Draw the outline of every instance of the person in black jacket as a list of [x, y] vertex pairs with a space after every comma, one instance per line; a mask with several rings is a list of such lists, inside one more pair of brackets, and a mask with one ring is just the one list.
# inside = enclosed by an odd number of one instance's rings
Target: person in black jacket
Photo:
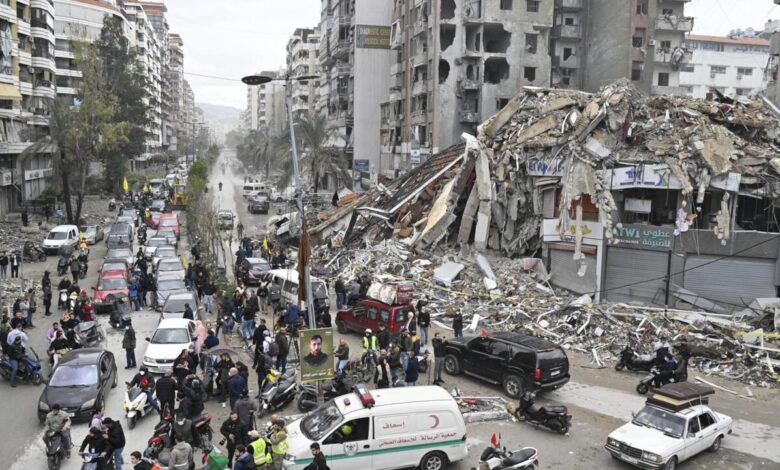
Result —
[[435, 333], [432, 341], [432, 345], [434, 350], [434, 358], [435, 364], [433, 385], [439, 385], [444, 382], [441, 378], [444, 365], [444, 358], [446, 354], [446, 349], [445, 347], [447, 343], [446, 337], [441, 336], [439, 332]]
[[462, 314], [459, 310], [454, 313], [453, 319], [453, 324], [452, 324], [454, 332], [454, 337], [463, 337], [463, 318]]
[[174, 412], [175, 406], [176, 391], [179, 385], [173, 377], [173, 372], [171, 369], [167, 369], [163, 377], [156, 381], [155, 388], [157, 398], [159, 401], [161, 410], [165, 412], [167, 406], [167, 412], [172, 414]]
[[315, 442], [310, 445], [310, 449], [312, 453], [313, 457], [313, 461], [303, 469], [306, 470], [330, 470], [326, 463], [326, 459], [324, 455], [321, 451], [319, 443]]
[[237, 412], [231, 412], [228, 419], [224, 421], [220, 429], [220, 433], [224, 436], [227, 449], [228, 461], [228, 468], [232, 468], [233, 457], [237, 445], [247, 445], [247, 434], [249, 430], [239, 421]]
[[152, 468], [151, 464], [143, 459], [142, 454], [138, 451], [133, 451], [131, 454], [131, 463], [133, 466], [133, 470], [151, 470]]
[[425, 307], [427, 306], [427, 301], [423, 300], [417, 301], [416, 309], [417, 321], [417, 325], [419, 329], [419, 334], [420, 340], [422, 345], [427, 345], [428, 338], [428, 334], [430, 323], [430, 314]]
[[108, 467], [107, 462], [108, 456], [106, 453], [108, 443], [106, 439], [98, 428], [92, 426], [83, 441], [79, 449], [79, 453], [81, 454], [85, 453], [94, 455], [98, 470], [107, 470]]
[[376, 337], [378, 346], [381, 349], [390, 350], [391, 336], [384, 323], [380, 323], [379, 328], [379, 332]]
[[114, 465], [117, 470], [121, 470], [121, 467], [124, 463], [122, 455], [126, 442], [122, 427], [120, 422], [112, 420], [110, 417], [106, 417], [101, 421], [106, 428], [106, 435], [108, 444], [105, 451], [108, 457], [113, 453], [114, 457]]

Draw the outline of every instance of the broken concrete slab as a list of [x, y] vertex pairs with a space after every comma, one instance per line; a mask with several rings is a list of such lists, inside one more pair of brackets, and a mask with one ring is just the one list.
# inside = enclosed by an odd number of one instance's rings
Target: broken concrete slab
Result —
[[451, 287], [453, 282], [465, 267], [463, 264], [454, 262], [447, 262], [436, 268], [433, 271], [434, 280], [447, 287]]

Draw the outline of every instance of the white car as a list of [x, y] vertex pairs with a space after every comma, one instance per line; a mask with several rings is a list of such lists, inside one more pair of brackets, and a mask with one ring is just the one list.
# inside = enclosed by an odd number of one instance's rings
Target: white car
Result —
[[172, 246], [167, 238], [163, 237], [153, 237], [149, 239], [144, 247], [144, 255], [148, 260], [152, 259], [158, 247], [163, 246]]
[[178, 256], [176, 248], [172, 246], [159, 246], [156, 250], [152, 258], [152, 266], [155, 267], [160, 260], [165, 259], [171, 259], [178, 258]]
[[655, 391], [644, 408], [634, 415], [633, 420], [609, 434], [605, 447], [613, 457], [641, 468], [652, 469], [674, 470], [680, 462], [691, 458], [705, 450], [716, 451], [720, 448], [722, 439], [732, 432], [732, 418], [714, 411], [708, 405], [708, 396], [714, 394], [714, 389], [691, 383], [682, 382], [665, 386]]
[[158, 278], [166, 277], [167, 278], [175, 278], [185, 280], [186, 272], [181, 262], [178, 258], [164, 258], [160, 260], [156, 266], [156, 271]]
[[151, 338], [146, 338], [148, 343], [143, 359], [143, 363], [152, 373], [163, 374], [166, 370], [171, 369], [176, 358], [181, 354], [182, 350], [194, 351], [196, 336], [194, 322], [186, 319], [162, 319]]

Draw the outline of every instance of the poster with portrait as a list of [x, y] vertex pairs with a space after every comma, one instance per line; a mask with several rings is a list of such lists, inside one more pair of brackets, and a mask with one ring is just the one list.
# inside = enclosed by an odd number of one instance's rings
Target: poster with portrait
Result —
[[333, 342], [333, 331], [329, 328], [315, 329], [301, 330], [299, 334], [301, 361], [300, 359], [301, 371], [301, 382], [324, 380], [332, 380], [335, 376], [335, 359], [333, 353], [334, 349]]

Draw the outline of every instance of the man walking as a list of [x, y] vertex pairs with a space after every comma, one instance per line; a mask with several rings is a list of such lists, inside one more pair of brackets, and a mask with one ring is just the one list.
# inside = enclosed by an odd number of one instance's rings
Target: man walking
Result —
[[434, 350], [434, 360], [435, 364], [433, 385], [439, 385], [444, 382], [441, 377], [444, 366], [445, 346], [447, 344], [446, 337], [441, 336], [439, 332], [435, 333], [432, 341], [432, 345]]
[[129, 318], [125, 320], [125, 329], [121, 347], [126, 350], [126, 365], [125, 369], [135, 368], [137, 365], [135, 356], [136, 338], [135, 332], [131, 323]]
[[254, 428], [253, 417], [254, 419], [254, 414], [257, 410], [257, 403], [252, 399], [250, 399], [247, 390], [243, 390], [240, 397], [233, 406], [232, 411], [233, 413], [237, 414], [239, 420], [247, 431]]
[[173, 373], [172, 369], [167, 369], [163, 377], [156, 381], [155, 388], [157, 398], [159, 401], [161, 410], [166, 410], [166, 406], [169, 413], [173, 413], [175, 406], [176, 393], [178, 385], [176, 381], [173, 377]]
[[106, 432], [108, 444], [106, 451], [108, 455], [114, 454], [114, 463], [116, 470], [121, 470], [123, 463], [124, 463], [122, 455], [126, 442], [122, 427], [120, 422], [112, 420], [110, 417], [105, 417], [102, 422], [106, 428]]
[[326, 463], [326, 459], [324, 455], [321, 451], [319, 443], [315, 442], [310, 445], [310, 449], [313, 456], [313, 461], [302, 470], [330, 470]]
[[282, 470], [283, 459], [289, 448], [289, 439], [286, 432], [285, 423], [283, 419], [280, 418], [274, 421], [268, 438], [272, 446], [272, 456], [273, 468], [276, 470]]
[[340, 374], [343, 372], [348, 363], [349, 359], [349, 347], [345, 339], [341, 338], [339, 341], [339, 345], [336, 349], [334, 353], [338, 362], [337, 363], [336, 371]]
[[9, 259], [8, 255], [5, 252], [0, 255], [0, 279], [6, 279], [7, 277], [7, 270], [9, 263]]
[[236, 403], [246, 388], [246, 380], [238, 373], [238, 369], [236, 367], [232, 367], [229, 371], [228, 387], [230, 407], [232, 411]]

